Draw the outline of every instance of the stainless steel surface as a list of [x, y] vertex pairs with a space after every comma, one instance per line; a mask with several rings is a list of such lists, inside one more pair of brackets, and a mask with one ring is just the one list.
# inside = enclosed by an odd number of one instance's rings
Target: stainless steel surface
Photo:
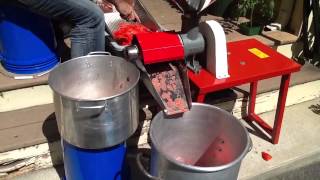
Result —
[[145, 26], [152, 31], [160, 31], [162, 29], [161, 27], [155, 20], [144, 6], [139, 0], [136, 0], [135, 6], [135, 10], [140, 19], [141, 23]]
[[148, 177], [148, 179], [157, 180], [162, 180], [162, 178], [156, 177], [151, 175], [144, 167], [141, 161], [141, 158], [143, 154], [142, 153], [138, 153], [140, 154], [137, 154], [136, 158], [136, 162], [138, 166], [139, 170], [141, 170], [144, 176]]
[[165, 109], [165, 106], [162, 100], [152, 84], [150, 77], [150, 75], [147, 71], [145, 67], [140, 59], [137, 59], [135, 62], [137, 67], [141, 70], [142, 74], [141, 75], [141, 79], [144, 84], [150, 93], [156, 101], [160, 107], [161, 109]]
[[188, 104], [188, 109], [191, 109], [192, 105], [192, 100], [190, 84], [188, 76], [188, 69], [187, 64], [181, 63], [177, 66], [181, 79], [181, 82], [184, 90], [184, 94], [186, 98], [187, 106]]
[[204, 10], [205, 9], [214, 2], [216, 1], [214, 0], [172, 0], [173, 2], [177, 4], [177, 6], [182, 10], [180, 11], [187, 12], [196, 12], [198, 13]]
[[95, 52], [91, 52], [87, 55], [111, 55], [111, 53], [110, 52], [102, 51], [93, 51]]
[[137, 46], [138, 45], [134, 45], [126, 47], [125, 54], [125, 58], [128, 60], [137, 60], [139, 57], [139, 50]]
[[94, 55], [92, 56], [85, 56], [70, 60], [62, 64], [53, 70], [49, 76], [49, 84], [54, 92], [54, 101], [56, 114], [60, 133], [64, 140], [71, 144], [81, 148], [90, 149], [97, 149], [109, 147], [120, 143], [126, 140], [136, 130], [138, 123], [138, 83], [140, 76], [139, 70], [132, 64], [119, 57], [102, 55]]
[[[166, 118], [163, 112], [158, 113], [154, 118], [151, 124], [150, 132], [150, 136], [152, 143], [151, 166], [150, 175], [167, 180], [227, 180], [233, 180], [237, 179], [239, 169], [242, 160], [251, 148], [250, 139], [247, 131], [244, 127], [237, 119], [227, 112], [216, 107], [209, 105], [193, 103], [191, 111], [184, 113], [182, 117], [172, 119]], [[200, 162], [203, 157], [206, 157], [207, 162]]]

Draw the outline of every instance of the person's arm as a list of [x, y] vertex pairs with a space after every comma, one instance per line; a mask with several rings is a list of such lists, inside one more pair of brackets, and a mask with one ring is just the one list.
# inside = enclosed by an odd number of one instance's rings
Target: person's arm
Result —
[[118, 11], [124, 19], [134, 21], [139, 21], [140, 23], [140, 20], [134, 9], [134, 0], [110, 0], [115, 6]]
[[113, 4], [107, 1], [101, 0], [93, 0], [93, 2], [97, 4], [102, 10], [104, 13], [112, 12], [113, 10]]

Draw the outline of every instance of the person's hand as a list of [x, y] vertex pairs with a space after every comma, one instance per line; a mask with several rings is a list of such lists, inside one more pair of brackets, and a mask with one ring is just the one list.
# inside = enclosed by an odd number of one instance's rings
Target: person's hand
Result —
[[133, 0], [114, 0], [114, 4], [118, 12], [120, 13], [121, 17], [127, 20], [132, 21], [136, 21], [140, 22], [140, 20], [134, 9], [134, 4]]
[[113, 10], [113, 4], [108, 1], [102, 0], [97, 0], [96, 3], [101, 9], [104, 13], [112, 12]]

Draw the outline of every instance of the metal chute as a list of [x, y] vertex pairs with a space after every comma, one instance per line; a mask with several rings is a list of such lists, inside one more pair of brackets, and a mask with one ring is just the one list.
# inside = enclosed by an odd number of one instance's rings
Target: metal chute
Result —
[[171, 0], [184, 12], [196, 12], [198, 13], [202, 11], [212, 4], [216, 0]]

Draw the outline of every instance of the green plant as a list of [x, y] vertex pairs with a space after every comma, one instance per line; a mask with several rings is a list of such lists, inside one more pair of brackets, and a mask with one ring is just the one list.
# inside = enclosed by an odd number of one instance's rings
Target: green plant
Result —
[[269, 23], [268, 21], [272, 20], [273, 16], [274, 16], [275, 6], [275, 0], [260, 0], [258, 4], [256, 5], [259, 7], [256, 12], [257, 12], [256, 14], [258, 18], [260, 17], [265, 22]]
[[251, 28], [253, 24], [253, 15], [255, 8], [255, 7], [258, 3], [259, 0], [240, 0], [238, 4], [239, 11], [239, 15], [242, 16], [247, 16], [249, 12], [250, 26]]
[[258, 22], [257, 21], [256, 19], [258, 19], [260, 21], [267, 21], [271, 20], [273, 16], [274, 6], [274, 0], [239, 0], [238, 3], [238, 15], [241, 16], [245, 16], [249, 18], [250, 20], [250, 27], [252, 27], [254, 23]]

